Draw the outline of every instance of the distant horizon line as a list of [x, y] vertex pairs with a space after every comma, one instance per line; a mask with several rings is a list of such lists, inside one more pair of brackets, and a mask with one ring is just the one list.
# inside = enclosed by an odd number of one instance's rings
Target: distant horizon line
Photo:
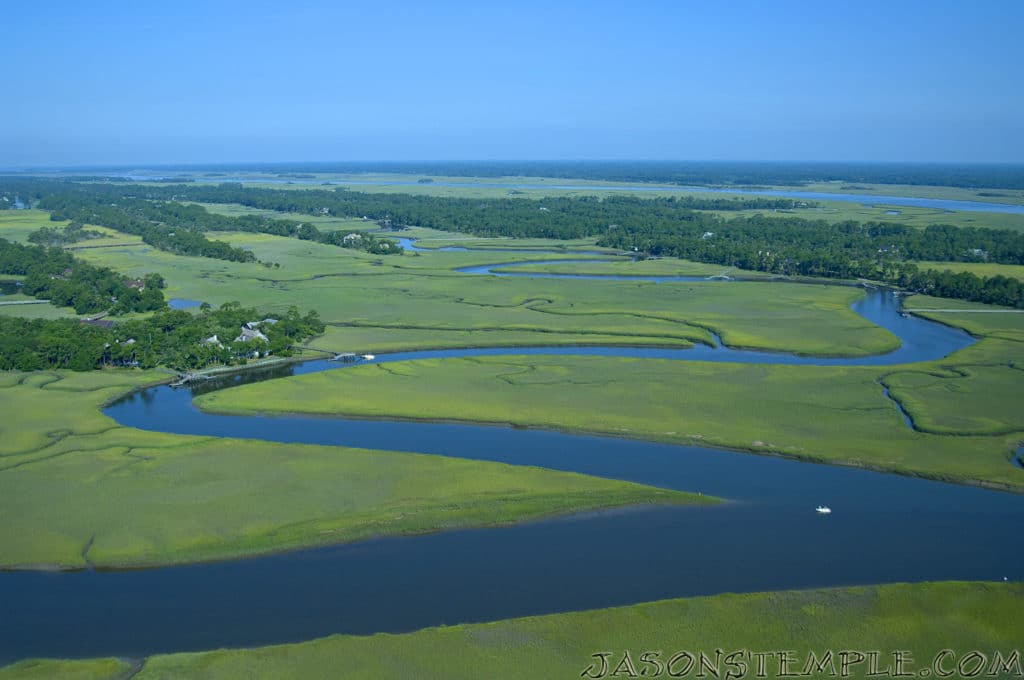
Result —
[[56, 164], [13, 166], [0, 166], [0, 172], [8, 173], [50, 172], [96, 170], [157, 169], [235, 169], [269, 167], [335, 166], [379, 164], [396, 166], [422, 164], [451, 165], [466, 164], [483, 164], [498, 165], [525, 164], [566, 165], [591, 164], [616, 165], [620, 164], [683, 165], [715, 164], [722, 165], [809, 165], [959, 167], [1024, 167], [1024, 161], [979, 161], [849, 160], [835, 159], [831, 160], [723, 159], [587, 159], [583, 158], [561, 159], [544, 158], [524, 159], [481, 159], [477, 158], [449, 159], [399, 159], [306, 160], [280, 161], [200, 161], [179, 163], [155, 162]]

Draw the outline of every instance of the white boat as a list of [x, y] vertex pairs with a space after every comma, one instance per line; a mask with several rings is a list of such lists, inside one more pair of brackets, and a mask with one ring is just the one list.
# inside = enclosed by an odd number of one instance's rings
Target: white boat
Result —
[[368, 361], [375, 359], [375, 355], [371, 354], [363, 354], [365, 355], [361, 355], [361, 358]]
[[832, 512], [830, 508], [826, 506], [819, 506], [816, 508], [816, 512], [820, 514], [831, 514], [831, 511]]

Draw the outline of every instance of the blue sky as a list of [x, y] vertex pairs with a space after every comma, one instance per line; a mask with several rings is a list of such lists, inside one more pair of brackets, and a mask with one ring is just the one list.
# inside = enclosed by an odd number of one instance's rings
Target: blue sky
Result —
[[55, 165], [386, 159], [723, 159], [1024, 162], [1024, 1], [692, 2], [386, 2], [180, 2], [170, 3], [86, 2], [25, 3], [5, 13], [0, 45], [4, 92], [0, 105], [0, 167]]

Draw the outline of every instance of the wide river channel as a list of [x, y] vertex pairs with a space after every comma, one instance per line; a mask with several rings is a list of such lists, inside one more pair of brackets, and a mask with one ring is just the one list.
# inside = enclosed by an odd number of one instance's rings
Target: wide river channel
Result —
[[[191, 405], [193, 393], [314, 371], [344, 369], [340, 362], [314, 361], [202, 383], [193, 390], [158, 387], [137, 392], [106, 408], [105, 413], [122, 425], [167, 432], [411, 451], [564, 470], [719, 496], [730, 502], [713, 508], [645, 507], [578, 515], [502, 528], [452, 531], [426, 536], [387, 538], [250, 559], [132, 571], [0, 572], [0, 665], [28, 657], [142, 656], [154, 653], [290, 642], [336, 633], [371, 634], [715, 593], [945, 579], [1018, 580], [1024, 563], [1024, 543], [1017, 538], [1024, 521], [1024, 496], [876, 472], [694, 447], [494, 426], [302, 417], [239, 417], [204, 414]], [[813, 365], [879, 365], [938, 359], [974, 341], [966, 334], [919, 318], [901, 316], [897, 298], [885, 291], [870, 291], [852, 309], [900, 337], [903, 346], [892, 354], [860, 359], [828, 359], [707, 347], [684, 350], [589, 347], [434, 351], [380, 355], [374, 362], [490, 354], [582, 354]], [[832, 515], [816, 514], [818, 504], [830, 505]], [[1024, 474], [1008, 463], [1008, 474]], [[894, 421], [903, 417], [893, 404]]]

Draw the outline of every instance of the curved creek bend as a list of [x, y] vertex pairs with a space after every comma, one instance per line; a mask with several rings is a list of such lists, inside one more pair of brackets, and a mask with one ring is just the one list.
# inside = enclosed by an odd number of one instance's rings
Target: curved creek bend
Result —
[[[493, 529], [460, 530], [425, 536], [390, 538], [242, 560], [132, 571], [16, 572], [0, 573], [0, 665], [27, 657], [142, 656], [155, 653], [301, 641], [334, 633], [373, 634], [706, 594], [906, 581], [1020, 579], [1024, 546], [1012, 532], [1024, 522], [1024, 496], [881, 473], [716, 450], [622, 439], [480, 425], [301, 417], [245, 417], [204, 414], [191, 404], [193, 391], [163, 386], [136, 392], [109, 406], [104, 412], [122, 425], [166, 432], [399, 450], [543, 467], [720, 496], [730, 501], [718, 507], [642, 507], [572, 516]], [[898, 301], [888, 292], [869, 291], [853, 310], [899, 336], [903, 346], [892, 354], [856, 359], [819, 358], [701, 346], [682, 350], [599, 347], [524, 348], [397, 353], [377, 356], [375, 362], [422, 358], [509, 354], [584, 354], [807, 365], [881, 365], [938, 359], [974, 341], [963, 332], [899, 313]], [[238, 384], [343, 367], [337, 362], [315, 361], [241, 374], [195, 386], [195, 394]], [[820, 503], [834, 508], [830, 517], [813, 512]]]

